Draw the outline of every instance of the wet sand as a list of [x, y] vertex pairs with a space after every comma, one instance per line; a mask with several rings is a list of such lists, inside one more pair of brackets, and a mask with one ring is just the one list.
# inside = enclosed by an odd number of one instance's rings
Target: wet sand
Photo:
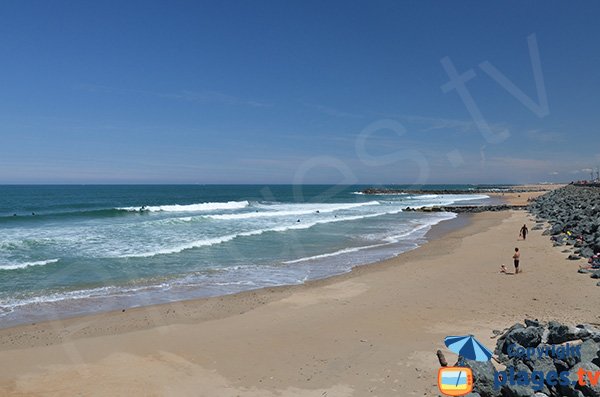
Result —
[[[357, 268], [351, 273], [297, 286], [264, 289], [235, 295], [152, 306], [0, 330], [0, 394], [18, 396], [119, 395], [248, 396], [382, 396], [439, 395], [435, 382], [438, 366], [434, 351], [444, 349], [443, 338], [447, 335], [473, 334], [490, 347], [494, 347], [491, 330], [504, 328], [526, 317], [574, 322], [600, 323], [600, 315], [597, 310], [598, 288], [593, 280], [576, 272], [578, 262], [568, 261], [540, 231], [532, 231], [526, 242], [518, 239], [518, 231], [523, 222], [533, 226], [529, 215], [523, 211], [461, 215], [460, 222], [469, 221], [466, 226], [451, 231], [438, 229], [436, 238], [422, 247], [381, 263]], [[512, 271], [511, 255], [515, 245], [521, 248], [523, 274], [504, 275], [497, 272], [503, 262]], [[451, 363], [457, 356], [447, 352], [446, 356]]]

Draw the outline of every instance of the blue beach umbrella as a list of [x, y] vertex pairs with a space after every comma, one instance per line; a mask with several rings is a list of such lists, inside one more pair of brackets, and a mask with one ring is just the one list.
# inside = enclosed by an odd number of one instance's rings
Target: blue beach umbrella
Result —
[[485, 362], [490, 360], [492, 356], [492, 352], [482, 344], [472, 335], [466, 336], [449, 336], [445, 338], [445, 345], [453, 352], [458, 354], [466, 359]]

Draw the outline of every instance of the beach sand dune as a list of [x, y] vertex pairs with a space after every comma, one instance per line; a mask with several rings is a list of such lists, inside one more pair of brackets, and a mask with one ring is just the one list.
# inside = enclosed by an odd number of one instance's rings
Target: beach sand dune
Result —
[[[532, 231], [526, 242], [517, 239], [522, 223], [532, 224], [529, 215], [523, 210], [462, 216], [453, 222], [469, 220], [468, 225], [439, 236], [420, 248], [379, 264], [361, 267], [348, 274], [297, 286], [265, 289], [231, 296], [161, 305], [0, 330], [0, 389], [2, 395], [29, 396], [100, 395], [269, 396], [383, 396], [438, 395], [436, 380], [438, 365], [434, 351], [444, 349], [443, 340], [446, 335], [473, 334], [491, 349], [495, 345], [491, 330], [505, 328], [527, 317], [578, 323], [599, 323], [598, 288], [593, 280], [576, 272], [578, 261], [569, 261], [538, 231]], [[517, 245], [522, 253], [522, 275], [503, 275], [498, 272], [502, 263], [512, 270], [511, 255]], [[446, 353], [450, 363], [457, 358], [451, 353]]]

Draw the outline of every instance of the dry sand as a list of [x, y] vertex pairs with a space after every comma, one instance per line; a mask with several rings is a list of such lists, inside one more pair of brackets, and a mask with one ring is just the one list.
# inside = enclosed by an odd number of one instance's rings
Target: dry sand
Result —
[[[600, 322], [597, 306], [600, 289], [592, 279], [576, 272], [578, 262], [569, 261], [538, 231], [532, 231], [526, 242], [518, 240], [519, 227], [524, 223], [534, 226], [524, 210], [460, 216], [470, 221], [468, 225], [445, 234], [420, 248], [379, 264], [361, 267], [348, 274], [299, 286], [265, 289], [231, 296], [161, 305], [0, 330], [0, 394], [19, 396], [138, 396], [305, 396], [323, 397], [439, 395], [435, 383], [438, 366], [435, 351], [441, 348], [452, 363], [457, 357], [445, 350], [443, 343], [444, 336], [473, 333], [489, 347], [493, 347], [492, 330], [505, 328], [526, 317], [590, 323]], [[515, 245], [521, 248], [523, 274], [504, 275], [497, 272], [503, 262], [512, 270], [511, 257]]]

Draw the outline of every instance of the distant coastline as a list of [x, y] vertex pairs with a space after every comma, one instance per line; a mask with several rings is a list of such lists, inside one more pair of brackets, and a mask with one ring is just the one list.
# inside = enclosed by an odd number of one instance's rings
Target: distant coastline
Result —
[[548, 187], [541, 185], [506, 186], [495, 186], [480, 186], [467, 189], [408, 189], [386, 188], [379, 188], [373, 187], [361, 190], [361, 193], [367, 195], [385, 195], [408, 194], [470, 194], [493, 193], [521, 193], [544, 192], [548, 191]]

